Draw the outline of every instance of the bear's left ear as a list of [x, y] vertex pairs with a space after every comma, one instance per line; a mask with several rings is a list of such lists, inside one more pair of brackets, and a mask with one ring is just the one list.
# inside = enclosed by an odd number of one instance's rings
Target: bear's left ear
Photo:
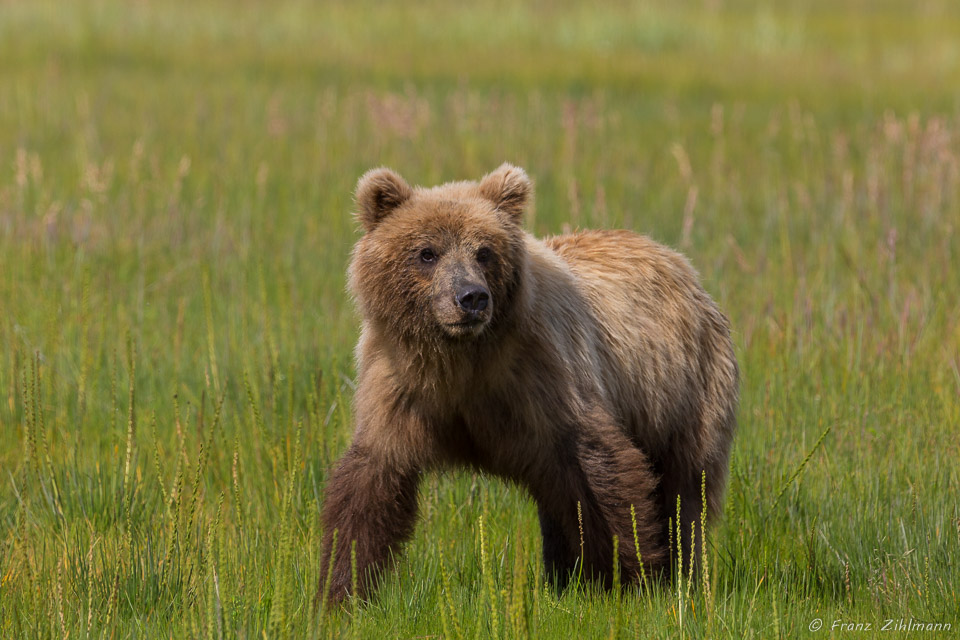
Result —
[[355, 199], [358, 208], [357, 217], [367, 232], [372, 231], [380, 221], [405, 202], [413, 195], [413, 189], [397, 174], [388, 168], [383, 167], [369, 171], [362, 176], [358, 182]]
[[514, 166], [508, 163], [504, 163], [500, 167], [483, 177], [479, 185], [479, 191], [481, 196], [493, 202], [499, 211], [504, 211], [515, 220], [519, 221], [527, 205], [533, 190], [533, 185], [523, 169]]

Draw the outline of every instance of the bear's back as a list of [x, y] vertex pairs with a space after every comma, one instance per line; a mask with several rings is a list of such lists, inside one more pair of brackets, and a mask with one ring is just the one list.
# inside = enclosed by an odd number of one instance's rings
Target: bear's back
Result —
[[698, 274], [682, 255], [641, 235], [628, 231], [602, 231], [596, 230], [546, 238], [543, 243], [566, 263], [574, 275], [592, 310], [601, 341], [598, 350], [605, 362], [603, 369], [604, 385], [629, 429], [643, 438], [669, 446], [672, 435], [690, 426], [702, 412], [704, 370], [719, 360], [733, 360], [733, 352], [727, 320], [700, 285]]

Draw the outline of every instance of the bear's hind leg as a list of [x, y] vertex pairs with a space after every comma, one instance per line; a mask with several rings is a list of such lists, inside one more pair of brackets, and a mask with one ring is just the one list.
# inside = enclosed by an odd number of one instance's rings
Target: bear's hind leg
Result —
[[[692, 564], [696, 573], [702, 558], [707, 533], [702, 525], [705, 516], [708, 529], [721, 514], [727, 473], [726, 455], [720, 460], [702, 460], [696, 463], [674, 457], [660, 465], [662, 469], [660, 496], [663, 514], [664, 530], [671, 540], [670, 561], [673, 573], [681, 569], [686, 579]], [[678, 498], [679, 502], [679, 539], [682, 546], [682, 565], [678, 566], [677, 559], [678, 524], [677, 520]], [[667, 518], [669, 518], [671, 530], [667, 531]]]

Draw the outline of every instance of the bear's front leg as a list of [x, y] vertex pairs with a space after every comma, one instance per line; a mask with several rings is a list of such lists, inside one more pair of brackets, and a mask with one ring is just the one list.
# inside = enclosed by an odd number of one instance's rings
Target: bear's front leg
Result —
[[627, 439], [611, 420], [603, 419], [603, 412], [598, 412], [569, 433], [573, 443], [561, 447], [566, 453], [572, 449], [574, 455], [559, 456], [555, 473], [550, 475], [551, 482], [534, 491], [539, 506], [545, 565], [548, 575], [559, 588], [563, 588], [579, 558], [585, 578], [597, 580], [609, 589], [613, 581], [613, 537], [618, 537], [618, 561], [623, 582], [635, 581], [641, 574], [641, 561], [645, 575], [656, 575], [666, 560], [665, 542], [662, 538], [658, 509], [653, 497], [657, 483], [646, 456]]
[[558, 591], [563, 591], [569, 582], [569, 578], [576, 565], [577, 556], [574, 550], [574, 546], [565, 534], [562, 521], [556, 518], [550, 510], [541, 505], [538, 509], [538, 513], [542, 538], [542, 550], [545, 570], [548, 582]]
[[[352, 586], [351, 548], [356, 541], [356, 565], [358, 573], [358, 596], [366, 596], [368, 586], [374, 585], [392, 553], [413, 534], [416, 519], [419, 477], [419, 468], [374, 455], [368, 447], [354, 443], [342, 458], [328, 483], [322, 518], [324, 528], [320, 580], [317, 598], [322, 598], [326, 589], [330, 603], [339, 603], [350, 594]], [[336, 549], [332, 548], [336, 531]], [[334, 565], [330, 573], [331, 554]], [[327, 586], [328, 572], [331, 577]]]

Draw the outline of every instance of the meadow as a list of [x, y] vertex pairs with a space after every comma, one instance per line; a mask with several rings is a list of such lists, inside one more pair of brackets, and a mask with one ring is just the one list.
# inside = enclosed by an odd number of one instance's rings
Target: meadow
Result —
[[[865, 637], [892, 620], [887, 637], [951, 637], [960, 626], [960, 5], [939, 0], [612, 2], [599, 9], [571, 2], [414, 3], [203, 0], [0, 2], [0, 638], [210, 637], [681, 638]], [[388, 165], [418, 185], [479, 177], [505, 160], [524, 167], [537, 184], [527, 227], [541, 236], [585, 227], [632, 228], [687, 253], [731, 321], [742, 371], [741, 404], [724, 517], [712, 530], [703, 576], [680, 575], [667, 585], [600, 594], [588, 586], [557, 595], [543, 584], [536, 509], [520, 489], [466, 470], [425, 478], [418, 531], [373, 599], [332, 610], [314, 608], [325, 477], [350, 440], [357, 317], [345, 289], [345, 267], [358, 230], [350, 214], [355, 180], [370, 167]]]

